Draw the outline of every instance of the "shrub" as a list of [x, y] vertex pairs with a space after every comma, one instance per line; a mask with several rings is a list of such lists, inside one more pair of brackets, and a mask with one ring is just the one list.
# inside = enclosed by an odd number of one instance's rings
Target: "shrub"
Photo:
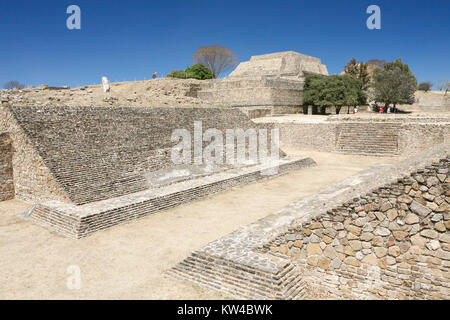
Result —
[[185, 71], [187, 79], [188, 78], [192, 78], [200, 80], [211, 79], [213, 78], [213, 74], [211, 70], [211, 69], [200, 63], [198, 63], [190, 67], [187, 67]]
[[173, 70], [175, 71], [171, 71], [167, 76], [167, 77], [172, 78], [177, 78], [184, 79], [188, 78], [186, 76], [186, 72], [182, 70]]

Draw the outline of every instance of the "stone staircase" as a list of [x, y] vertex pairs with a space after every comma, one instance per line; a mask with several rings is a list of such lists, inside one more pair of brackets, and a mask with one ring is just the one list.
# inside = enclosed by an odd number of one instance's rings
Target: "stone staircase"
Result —
[[187, 258], [165, 273], [167, 276], [178, 279], [191, 281], [199, 285], [231, 295], [241, 299], [252, 299], [261, 300], [265, 299], [276, 300], [292, 300], [305, 298], [306, 294], [305, 285], [299, 272], [295, 265], [287, 261], [274, 270], [259, 268], [255, 268], [216, 256], [212, 256], [200, 251], [195, 251]]
[[375, 155], [383, 156], [398, 155], [398, 134], [401, 123], [380, 123], [360, 122], [358, 123], [343, 123], [338, 125], [337, 130], [336, 152], [348, 154]]

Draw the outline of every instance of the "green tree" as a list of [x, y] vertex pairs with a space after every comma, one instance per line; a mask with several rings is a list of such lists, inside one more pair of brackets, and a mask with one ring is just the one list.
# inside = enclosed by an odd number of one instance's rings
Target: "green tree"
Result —
[[429, 82], [421, 82], [418, 87], [418, 91], [419, 90], [427, 92], [431, 89], [433, 85], [432, 83], [428, 81]]
[[186, 72], [182, 70], [174, 70], [170, 72], [166, 77], [171, 78], [175, 78], [186, 79]]
[[362, 90], [367, 90], [370, 86], [371, 77], [368, 68], [368, 64], [363, 62], [360, 62], [359, 67], [359, 73], [358, 78], [361, 82], [361, 86]]
[[211, 79], [213, 78], [213, 74], [211, 70], [211, 69], [200, 63], [198, 63], [194, 65], [186, 68], [185, 73], [187, 78], [192, 78], [200, 80]]
[[311, 105], [319, 107], [323, 110], [323, 108], [333, 106], [335, 107], [336, 114], [339, 114], [343, 106], [354, 106], [366, 103], [366, 96], [362, 89], [362, 83], [359, 79], [354, 79], [346, 75], [332, 75], [328, 76], [308, 75], [305, 80], [304, 93], [303, 92], [304, 105]]
[[391, 103], [395, 109], [397, 104], [412, 104], [414, 100], [414, 94], [417, 87], [417, 80], [410, 70], [409, 65], [402, 63], [400, 58], [399, 58], [392, 62], [386, 63], [383, 70], [377, 68], [374, 72], [373, 93], [373, 99], [377, 102], [384, 103], [386, 109]]
[[344, 68], [344, 73], [352, 78], [357, 79], [359, 75], [359, 68], [357, 62], [355, 58], [352, 58], [347, 64]]
[[361, 79], [363, 91], [369, 88], [370, 80], [371, 82], [370, 75], [370, 74], [368, 70], [368, 63], [361, 62], [357, 63], [356, 59], [352, 58], [347, 64], [344, 68], [344, 74], [354, 79], [359, 79], [360, 81]]

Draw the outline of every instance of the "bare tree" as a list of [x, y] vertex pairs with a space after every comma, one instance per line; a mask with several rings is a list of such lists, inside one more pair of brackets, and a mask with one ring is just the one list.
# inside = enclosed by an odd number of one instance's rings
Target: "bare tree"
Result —
[[199, 48], [196, 52], [193, 57], [194, 63], [201, 63], [207, 67], [211, 70], [213, 74], [213, 78], [217, 78], [220, 74], [229, 70], [234, 67], [237, 63], [237, 58], [235, 54], [231, 50], [224, 46], [212, 45], [208, 47], [203, 46]]
[[9, 81], [4, 85], [4, 89], [10, 89], [8, 90], [15, 89], [22, 89], [26, 86], [18, 81]]
[[443, 90], [445, 91], [445, 95], [447, 95], [447, 93], [450, 89], [450, 81], [448, 80], [444, 80], [439, 83], [438, 88], [441, 92]]

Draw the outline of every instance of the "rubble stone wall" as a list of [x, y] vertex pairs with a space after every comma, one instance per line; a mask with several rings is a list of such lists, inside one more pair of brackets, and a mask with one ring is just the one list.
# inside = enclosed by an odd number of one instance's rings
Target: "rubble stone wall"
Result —
[[449, 143], [443, 143], [395, 164], [380, 164], [362, 171], [297, 202], [291, 204], [285, 208], [208, 244], [179, 263], [166, 274], [173, 277], [186, 280], [245, 299], [302, 299], [335, 298], [358, 299], [450, 299], [449, 272], [450, 263], [449, 204], [450, 196], [448, 171], [450, 163]]
[[10, 200], [14, 198], [13, 168], [12, 163], [13, 150], [10, 138], [8, 133], [0, 133], [0, 201]]
[[63, 187], [59, 184], [46, 164], [33, 145], [28, 135], [22, 129], [12, 114], [5, 108], [0, 108], [0, 131], [8, 132], [11, 140], [12, 147], [14, 151], [12, 155], [12, 163], [14, 175], [14, 186], [15, 198], [24, 201], [31, 202], [35, 202], [43, 200], [55, 200], [68, 201], [68, 197]]
[[304, 282], [308, 283], [311, 295], [335, 298], [360, 299], [450, 299], [450, 178], [449, 173], [450, 155], [436, 163], [413, 172], [410, 175], [356, 198], [288, 231], [267, 244], [271, 251], [289, 256], [292, 262], [299, 267]]

